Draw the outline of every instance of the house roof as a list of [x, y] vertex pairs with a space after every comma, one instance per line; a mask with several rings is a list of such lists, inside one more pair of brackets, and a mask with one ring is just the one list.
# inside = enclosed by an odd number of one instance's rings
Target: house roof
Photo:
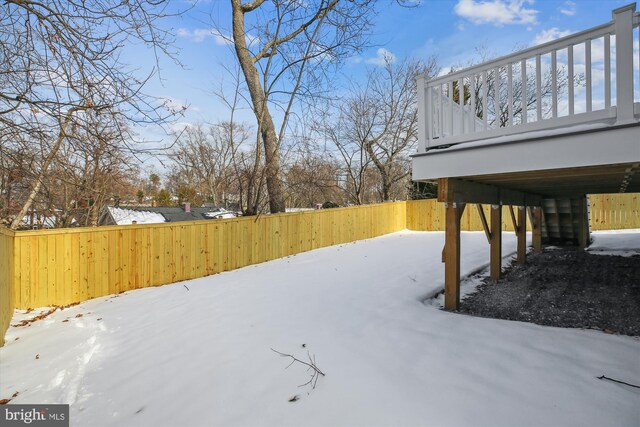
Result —
[[145, 209], [131, 209], [109, 206], [107, 209], [115, 223], [119, 225], [131, 225], [134, 221], [138, 224], [162, 223], [167, 221], [161, 213], [149, 211]]
[[233, 213], [229, 212], [222, 208], [208, 207], [192, 207], [189, 212], [185, 212], [182, 207], [145, 207], [143, 208], [132, 208], [132, 210], [141, 210], [161, 214], [166, 220], [166, 222], [172, 222], [187, 221], [202, 220], [222, 218], [232, 218], [236, 216]]
[[121, 225], [126, 225], [131, 224], [135, 221], [138, 224], [190, 221], [201, 220], [206, 220], [237, 217], [234, 213], [221, 208], [209, 207], [199, 207], [191, 208], [189, 212], [185, 212], [182, 207], [129, 207], [125, 208], [112, 206], [106, 208], [116, 224]]

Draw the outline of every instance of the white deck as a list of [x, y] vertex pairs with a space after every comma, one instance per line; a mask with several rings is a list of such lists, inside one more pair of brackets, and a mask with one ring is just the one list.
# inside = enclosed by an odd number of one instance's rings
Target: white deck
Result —
[[515, 140], [504, 137], [458, 145], [445, 149], [434, 149], [422, 155], [413, 156], [413, 180], [435, 179], [443, 177], [467, 177], [481, 175], [568, 168], [635, 163], [640, 162], [640, 125], [609, 126], [596, 123], [565, 128], [562, 132], [552, 133], [547, 131], [522, 134]]
[[418, 78], [419, 140], [418, 152], [413, 159], [413, 180], [433, 180], [439, 178], [640, 162], [640, 113], [640, 38], [638, 34], [640, 16], [634, 3], [613, 11], [613, 20], [597, 27], [504, 57], [427, 81], [423, 78]]

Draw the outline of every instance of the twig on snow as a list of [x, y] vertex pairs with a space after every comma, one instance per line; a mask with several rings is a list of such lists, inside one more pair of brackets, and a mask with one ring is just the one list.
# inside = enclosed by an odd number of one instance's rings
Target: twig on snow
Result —
[[311, 385], [313, 389], [315, 389], [319, 376], [325, 376], [325, 373], [320, 370], [316, 364], [315, 355], [312, 356], [308, 351], [307, 354], [309, 361], [310, 362], [306, 362], [297, 358], [291, 354], [286, 354], [271, 348], [272, 351], [278, 354], [283, 357], [291, 358], [291, 362], [285, 369], [289, 368], [292, 365], [297, 362], [304, 365], [308, 367], [306, 371], [311, 371], [311, 375], [310, 379], [305, 383], [298, 386], [303, 387], [307, 385]]
[[622, 381], [610, 378], [603, 375], [599, 377], [596, 378], [602, 380], [607, 380], [625, 385], [636, 388], [640, 388], [640, 386], [632, 384]]

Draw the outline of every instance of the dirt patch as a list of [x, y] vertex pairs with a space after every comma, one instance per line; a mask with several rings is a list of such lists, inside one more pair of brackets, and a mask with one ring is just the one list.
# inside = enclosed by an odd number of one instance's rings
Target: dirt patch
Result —
[[610, 255], [595, 255], [573, 247], [528, 254], [526, 266], [513, 264], [505, 273], [501, 281], [494, 283], [487, 278], [477, 290], [462, 301], [460, 312], [478, 316], [530, 322], [550, 326], [599, 329], [612, 333], [640, 336], [640, 255], [626, 257]]

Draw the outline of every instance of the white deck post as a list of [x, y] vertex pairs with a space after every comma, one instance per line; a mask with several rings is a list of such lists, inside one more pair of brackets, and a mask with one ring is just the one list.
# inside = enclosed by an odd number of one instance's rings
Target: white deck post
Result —
[[617, 124], [629, 123], [634, 121], [634, 103], [633, 64], [633, 17], [635, 10], [635, 3], [616, 9], [612, 13], [614, 21], [616, 40], [616, 92]]
[[425, 102], [430, 103], [431, 100], [425, 99], [425, 76], [419, 76], [416, 80], [417, 87], [418, 129], [418, 153], [425, 153], [428, 145], [427, 138], [428, 133], [427, 124], [431, 117], [428, 113]]

